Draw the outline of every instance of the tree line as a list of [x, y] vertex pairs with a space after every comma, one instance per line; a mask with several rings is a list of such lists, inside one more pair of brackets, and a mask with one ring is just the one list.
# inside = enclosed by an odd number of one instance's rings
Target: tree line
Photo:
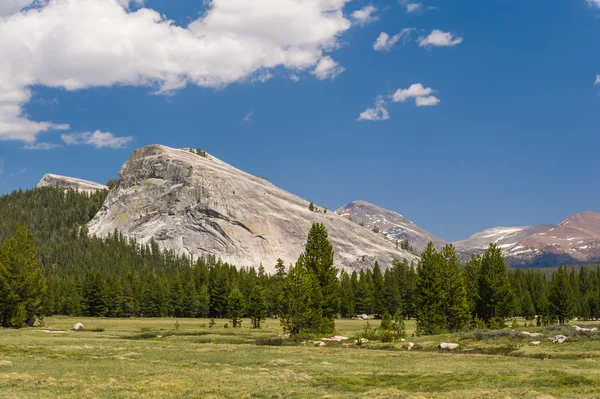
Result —
[[451, 244], [437, 251], [431, 243], [423, 252], [418, 266], [399, 259], [384, 270], [376, 262], [372, 268], [349, 272], [335, 268], [333, 249], [322, 224], [312, 226], [303, 252], [294, 265], [287, 266], [279, 259], [273, 273], [267, 273], [264, 266], [239, 268], [211, 257], [196, 259], [162, 250], [156, 240], [143, 245], [116, 232], [102, 239], [88, 236], [85, 225], [99, 210], [107, 192], [89, 194], [52, 188], [25, 190], [0, 197], [0, 323], [5, 326], [22, 326], [39, 316], [50, 315], [113, 317], [198, 317], [227, 318], [235, 327], [247, 316], [255, 328], [268, 316], [278, 316], [284, 328], [292, 334], [335, 332], [335, 318], [366, 314], [375, 315], [388, 322], [416, 318], [419, 334], [431, 334], [480, 327], [498, 328], [503, 326], [507, 318], [524, 317], [540, 324], [563, 323], [573, 317], [600, 318], [600, 267], [560, 268], [549, 277], [540, 270], [509, 270], [499, 248], [492, 244], [482, 256], [474, 256], [462, 265]]

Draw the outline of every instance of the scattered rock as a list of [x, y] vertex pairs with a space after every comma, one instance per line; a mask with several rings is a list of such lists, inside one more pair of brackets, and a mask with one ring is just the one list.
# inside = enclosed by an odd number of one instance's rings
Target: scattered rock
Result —
[[523, 331], [519, 333], [522, 335], [533, 337], [538, 337], [543, 335], [540, 333], [532, 333], [525, 331]]
[[73, 330], [78, 331], [83, 331], [85, 328], [83, 324], [82, 323], [78, 323], [74, 325]]
[[451, 343], [441, 343], [438, 345], [438, 349], [447, 350], [453, 350], [459, 347], [460, 346], [459, 344]]
[[597, 332], [598, 330], [598, 328], [597, 327], [591, 328], [583, 328], [579, 326], [575, 325], [572, 326], [575, 331], [582, 332], [580, 331], [587, 332]]
[[338, 342], [348, 340], [349, 338], [350, 337], [340, 336], [331, 336], [333, 337], [322, 338], [321, 341], [334, 341]]
[[11, 366], [14, 364], [10, 361], [6, 360], [0, 360], [0, 366]]
[[343, 346], [342, 347], [346, 348], [350, 348], [352, 345], [353, 344], [346, 343], [341, 345]]
[[411, 351], [413, 348], [415, 344], [413, 342], [409, 342], [404, 345], [404, 346], [407, 350]]
[[528, 343], [530, 344], [528, 345], [533, 346], [538, 346], [542, 343], [539, 341], [532, 341]]
[[319, 343], [319, 347], [326, 347], [327, 345], [325, 342], [321, 341]]
[[368, 320], [369, 318], [369, 316], [365, 314], [362, 314], [358, 316], [358, 318], [364, 320]]
[[563, 343], [568, 340], [568, 337], [567, 337], [563, 335], [557, 335], [554, 337], [549, 339], [554, 343]]

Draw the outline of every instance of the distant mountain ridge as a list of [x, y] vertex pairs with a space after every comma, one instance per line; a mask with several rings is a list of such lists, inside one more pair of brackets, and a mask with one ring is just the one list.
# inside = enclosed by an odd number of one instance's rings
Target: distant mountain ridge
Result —
[[[557, 225], [548, 224], [535, 226], [503, 227], [495, 227], [473, 234], [467, 239], [452, 243], [463, 261], [475, 254], [482, 254], [491, 243], [497, 244], [502, 250], [509, 264], [513, 266], [555, 266], [561, 264], [574, 264], [600, 261], [600, 214], [589, 211], [573, 215]], [[410, 245], [420, 252], [431, 240], [438, 249], [446, 242], [421, 228], [400, 214], [363, 201], [354, 201], [336, 210], [337, 213], [354, 221], [363, 224], [365, 228], [372, 229], [376, 226], [387, 239], [394, 242], [398, 240], [408, 239]]]

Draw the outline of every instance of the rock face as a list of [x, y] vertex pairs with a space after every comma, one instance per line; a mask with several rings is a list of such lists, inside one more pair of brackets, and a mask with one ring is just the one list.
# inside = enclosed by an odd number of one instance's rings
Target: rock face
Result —
[[572, 264], [586, 262], [600, 262], [600, 214], [591, 211], [575, 214], [557, 225], [524, 238], [505, 252], [510, 263], [520, 265], [518, 264], [536, 265], [541, 266], [563, 264]]
[[108, 187], [104, 185], [90, 181], [76, 178], [63, 176], [52, 174], [46, 174], [39, 182], [37, 186], [38, 188], [45, 187], [57, 187], [65, 190], [74, 189], [82, 192], [93, 193], [100, 190], [108, 189]]
[[196, 257], [211, 255], [238, 266], [258, 266], [261, 262], [267, 270], [273, 270], [277, 258], [283, 259], [286, 264], [294, 263], [303, 249], [312, 222], [319, 222], [325, 225], [334, 248], [336, 266], [348, 269], [372, 266], [376, 259], [383, 266], [391, 265], [392, 259], [418, 261], [418, 257], [406, 251], [399, 250], [380, 234], [376, 234], [334, 213], [320, 209], [309, 211], [309, 202], [274, 186], [266, 180], [243, 172], [205, 153], [198, 155], [187, 149], [173, 149], [158, 144], [137, 149], [121, 169], [117, 185], [109, 194], [101, 210], [88, 225], [90, 234], [104, 236], [116, 230], [143, 243], [154, 239], [161, 247]]
[[506, 255], [519, 241], [531, 235], [551, 229], [552, 225], [539, 225], [537, 226], [503, 227], [494, 227], [474, 234], [465, 240], [459, 241], [453, 243], [457, 249], [459, 256], [464, 260], [474, 254], [483, 254], [490, 244], [494, 243], [500, 247]]
[[395, 244], [396, 240], [400, 241], [407, 239], [409, 243], [419, 254], [431, 240], [438, 248], [444, 245], [444, 241], [436, 237], [418, 226], [414, 223], [398, 213], [385, 209], [364, 201], [353, 201], [335, 211], [341, 216], [348, 218], [357, 223], [362, 223], [366, 229], [372, 230], [376, 225], [382, 234]]

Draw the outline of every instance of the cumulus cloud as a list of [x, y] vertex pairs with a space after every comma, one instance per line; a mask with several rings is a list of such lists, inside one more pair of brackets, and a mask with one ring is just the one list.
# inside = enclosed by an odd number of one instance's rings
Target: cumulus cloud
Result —
[[26, 7], [30, 6], [35, 0], [2, 0], [0, 3], [0, 17], [7, 16], [12, 14], [17, 13]]
[[358, 25], [362, 26], [375, 21], [379, 18], [373, 14], [377, 11], [377, 8], [371, 5], [368, 5], [363, 8], [355, 11], [351, 14], [352, 20]]
[[420, 83], [413, 84], [407, 89], [398, 89], [392, 96], [392, 100], [395, 102], [404, 102], [409, 99], [415, 99], [416, 106], [433, 106], [437, 105], [440, 101], [439, 99], [432, 95], [435, 91], [431, 88], [426, 88]]
[[600, 8], [600, 0], [586, 0], [588, 6], [592, 7], [596, 7]]
[[132, 141], [133, 137], [129, 136], [125, 137], [116, 137], [113, 133], [107, 132], [96, 131], [93, 133], [89, 132], [65, 134], [61, 134], [61, 138], [66, 145], [90, 145], [98, 149], [105, 148], [122, 148]]
[[34, 143], [28, 144], [23, 147], [26, 150], [51, 150], [60, 146], [59, 144], [43, 142], [38, 142]]
[[463, 38], [454, 36], [451, 32], [444, 32], [440, 30], [433, 30], [429, 35], [425, 37], [421, 37], [419, 40], [419, 46], [423, 47], [436, 46], [454, 46], [460, 44], [463, 40]]
[[596, 79], [594, 84], [596, 85], [600, 85], [600, 74], [596, 76]]
[[386, 102], [383, 96], [378, 96], [376, 99], [374, 108], [369, 108], [360, 114], [357, 120], [362, 121], [372, 121], [389, 120], [389, 113], [386, 107]]
[[410, 40], [410, 36], [413, 29], [411, 28], [405, 28], [401, 32], [390, 37], [387, 33], [382, 31], [372, 46], [375, 51], [389, 51], [401, 38], [405, 42]]
[[[177, 26], [154, 10], [142, 8], [130, 13], [125, 6], [142, 5], [142, 1], [108, 0], [49, 0], [46, 4], [0, 19], [0, 140], [17, 140], [34, 143], [41, 132], [70, 129], [66, 122], [32, 121], [22, 111], [31, 98], [30, 88], [37, 85], [74, 91], [93, 87], [130, 86], [146, 86], [158, 93], [168, 93], [191, 84], [203, 87], [218, 88], [237, 82], [246, 82], [261, 71], [282, 67], [296, 73], [314, 68], [313, 73], [318, 79], [333, 78], [344, 70], [327, 53], [339, 47], [339, 38], [351, 25], [342, 13], [347, 0], [211, 0], [201, 17], [185, 27]], [[1, 0], [3, 6], [10, 1], [12, 12], [22, 5], [15, 0]]]
[[326, 56], [321, 58], [314, 69], [311, 73], [319, 79], [322, 80], [329, 78], [333, 80], [333, 79], [346, 70], [341, 66], [329, 56]]

